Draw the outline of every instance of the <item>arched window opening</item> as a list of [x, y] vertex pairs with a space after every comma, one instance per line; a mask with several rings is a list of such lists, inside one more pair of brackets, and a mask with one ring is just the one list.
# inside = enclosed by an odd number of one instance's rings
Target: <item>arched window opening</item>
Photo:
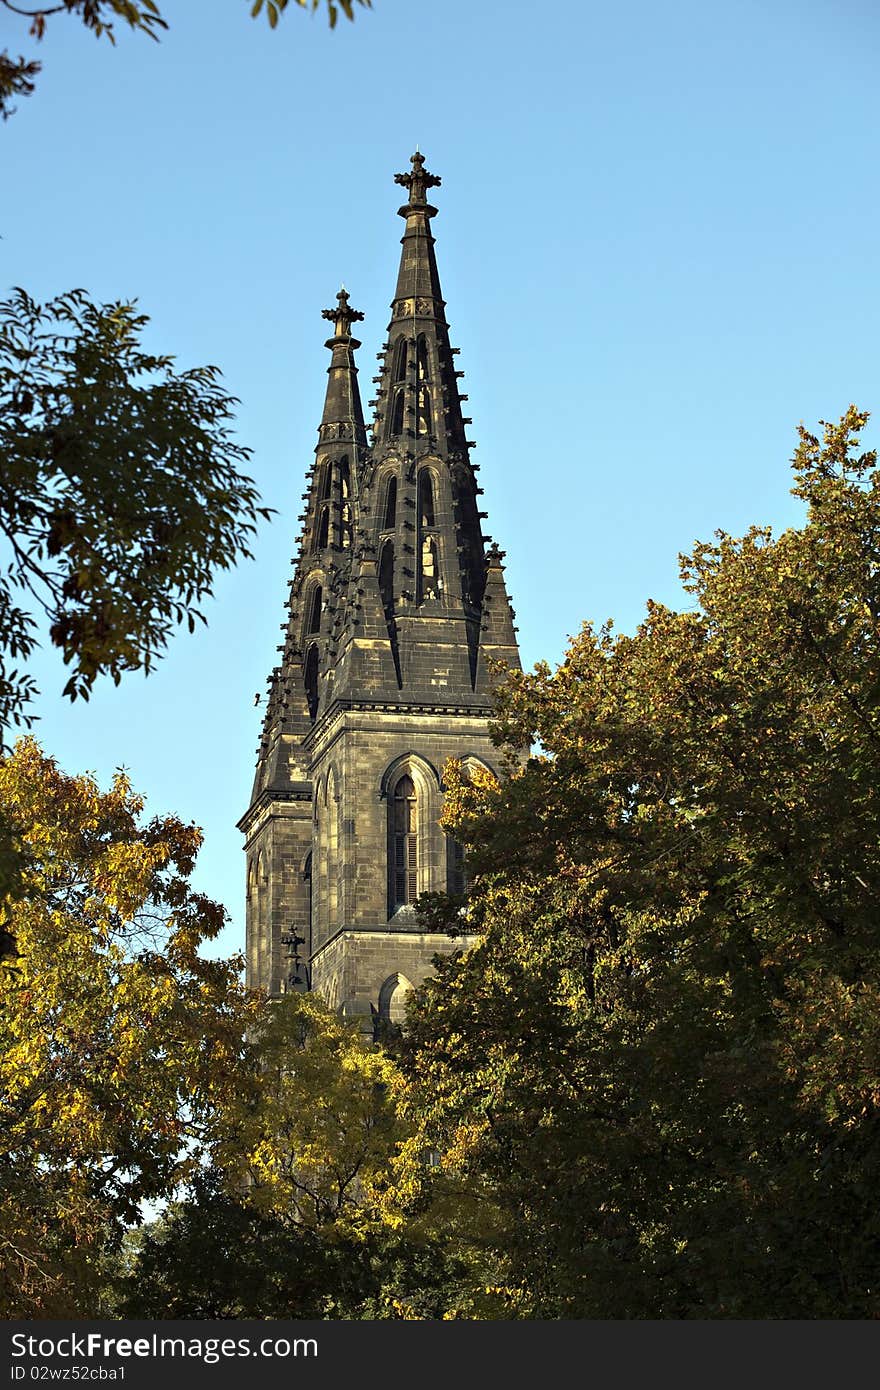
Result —
[[420, 335], [417, 342], [417, 377], [420, 382], [427, 381], [429, 377], [428, 364], [428, 356], [426, 339], [424, 335]]
[[408, 775], [404, 775], [397, 782], [394, 793], [392, 810], [393, 822], [393, 907], [396, 911], [398, 907], [414, 902], [418, 894], [417, 881], [418, 862], [417, 845], [417, 803], [414, 783]]
[[381, 987], [379, 997], [379, 1018], [398, 1027], [404, 1023], [406, 1018], [405, 1007], [406, 997], [412, 987], [410, 981], [404, 976], [397, 973], [387, 979]]
[[435, 599], [439, 597], [440, 590], [439, 567], [436, 541], [431, 537], [427, 535], [423, 537], [420, 554], [418, 596], [420, 602], [427, 599]]
[[319, 495], [322, 500], [330, 497], [332, 486], [332, 466], [329, 462], [324, 465], [322, 475]]
[[318, 677], [319, 655], [317, 645], [313, 644], [309, 647], [304, 668], [304, 683], [309, 712], [312, 721], [316, 718], [318, 707]]
[[310, 591], [307, 603], [307, 616], [305, 630], [306, 635], [320, 632], [322, 603], [322, 584], [316, 584]]
[[350, 490], [350, 477], [348, 461], [344, 459], [339, 466], [340, 485], [341, 521], [340, 539], [343, 548], [350, 548], [352, 536], [351, 505]]
[[394, 397], [391, 418], [390, 432], [391, 436], [399, 436], [403, 434], [404, 414], [404, 388], [399, 386]]
[[319, 550], [327, 547], [329, 540], [329, 508], [325, 507], [321, 514], [319, 525], [317, 547]]
[[382, 530], [390, 530], [395, 527], [396, 521], [397, 481], [396, 477], [391, 477], [388, 482], [386, 490]]
[[393, 611], [394, 603], [394, 543], [388, 540], [383, 546], [381, 551], [378, 578], [380, 592], [384, 608], [387, 616]]
[[402, 336], [398, 339], [395, 353], [395, 357], [393, 375], [393, 382], [400, 382], [405, 380], [408, 362], [408, 343], [406, 337]]
[[418, 390], [417, 427], [417, 435], [422, 436], [430, 434], [432, 422], [430, 393], [426, 387], [421, 385]]
[[312, 924], [312, 898], [313, 894], [312, 883], [312, 872], [313, 856], [311, 850], [306, 857], [303, 869], [303, 878], [305, 886], [306, 906], [306, 922], [308, 934], [305, 945], [307, 952], [310, 948]]
[[433, 527], [435, 523], [435, 518], [432, 481], [431, 474], [426, 468], [419, 473], [418, 486], [418, 501], [419, 523], [421, 527]]

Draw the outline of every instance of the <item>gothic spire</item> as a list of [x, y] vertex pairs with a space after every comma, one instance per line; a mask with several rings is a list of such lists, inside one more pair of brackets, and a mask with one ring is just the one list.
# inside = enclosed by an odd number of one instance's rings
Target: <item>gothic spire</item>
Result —
[[429, 447], [445, 455], [466, 456], [469, 445], [465, 435], [461, 404], [454, 358], [457, 349], [451, 349], [430, 224], [438, 209], [426, 201], [426, 190], [440, 185], [440, 178], [426, 170], [424, 158], [418, 151], [411, 158], [412, 171], [395, 175], [395, 182], [407, 189], [408, 201], [397, 211], [406, 221], [387, 344], [381, 357], [383, 365], [378, 381], [373, 445], [381, 446], [387, 440], [399, 440], [403, 447], [422, 452]]
[[351, 306], [344, 286], [336, 296], [336, 306], [322, 311], [322, 318], [333, 324], [333, 334], [324, 345], [332, 352], [316, 455], [299, 520], [303, 523], [293, 561], [295, 565], [279, 665], [271, 674], [256, 779], [261, 786], [275, 786], [283, 782], [288, 764], [302, 777], [306, 763], [288, 747], [292, 737], [298, 746], [330, 693], [326, 680], [332, 669], [337, 637], [346, 609], [358, 472], [367, 446], [354, 354], [361, 343], [351, 335], [352, 324], [363, 320], [363, 314]]
[[440, 186], [441, 179], [426, 169], [424, 155], [415, 152], [409, 172], [395, 175], [395, 182], [407, 190], [408, 200], [398, 211], [406, 222], [387, 341], [382, 352], [371, 453], [374, 485], [372, 534], [377, 551], [377, 576], [402, 697], [422, 700], [443, 693], [469, 699], [474, 693], [481, 604], [486, 573], [475, 470], [470, 463], [461, 395], [445, 311], [430, 225], [438, 210], [426, 200], [427, 190]]
[[320, 429], [320, 443], [345, 437], [362, 448], [366, 446], [366, 438], [354, 354], [361, 344], [350, 332], [352, 323], [364, 320], [364, 314], [350, 307], [348, 292], [342, 287], [337, 295], [337, 306], [322, 311], [322, 318], [335, 324], [333, 336], [324, 344], [332, 353], [328, 374], [328, 382]]

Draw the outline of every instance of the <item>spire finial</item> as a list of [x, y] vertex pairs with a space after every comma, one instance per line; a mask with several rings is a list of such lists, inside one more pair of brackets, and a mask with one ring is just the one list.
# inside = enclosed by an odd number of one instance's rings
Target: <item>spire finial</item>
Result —
[[337, 295], [337, 307], [332, 309], [326, 309], [322, 311], [322, 318], [335, 324], [335, 338], [348, 337], [351, 323], [364, 320], [364, 314], [351, 308], [349, 304], [349, 296], [343, 285]]
[[426, 206], [425, 193], [427, 189], [441, 184], [441, 178], [428, 172], [424, 167], [425, 162], [424, 157], [417, 149], [411, 158], [412, 170], [407, 173], [394, 175], [394, 182], [408, 189], [410, 206]]

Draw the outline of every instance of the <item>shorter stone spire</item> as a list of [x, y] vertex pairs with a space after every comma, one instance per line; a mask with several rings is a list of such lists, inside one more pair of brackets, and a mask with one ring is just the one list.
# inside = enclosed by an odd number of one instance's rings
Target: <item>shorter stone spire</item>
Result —
[[348, 439], [363, 447], [367, 445], [354, 354], [361, 344], [350, 332], [352, 323], [364, 320], [363, 313], [350, 307], [348, 292], [342, 287], [337, 295], [337, 306], [322, 311], [322, 318], [334, 324], [334, 334], [324, 344], [333, 353], [328, 371], [328, 383], [320, 429], [320, 437], [322, 444], [337, 439]]

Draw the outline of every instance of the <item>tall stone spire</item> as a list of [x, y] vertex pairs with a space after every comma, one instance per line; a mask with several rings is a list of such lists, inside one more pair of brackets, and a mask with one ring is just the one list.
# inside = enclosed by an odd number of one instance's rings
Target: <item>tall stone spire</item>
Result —
[[441, 692], [459, 699], [471, 699], [475, 688], [481, 607], [486, 573], [475, 470], [470, 463], [464, 416], [455, 359], [458, 350], [451, 347], [430, 225], [438, 210], [426, 200], [426, 190], [440, 185], [440, 178], [426, 170], [422, 154], [412, 155], [411, 170], [394, 178], [408, 192], [408, 200], [398, 211], [406, 223], [388, 338], [382, 351], [371, 454], [378, 578], [401, 690], [410, 698], [431, 699]]

